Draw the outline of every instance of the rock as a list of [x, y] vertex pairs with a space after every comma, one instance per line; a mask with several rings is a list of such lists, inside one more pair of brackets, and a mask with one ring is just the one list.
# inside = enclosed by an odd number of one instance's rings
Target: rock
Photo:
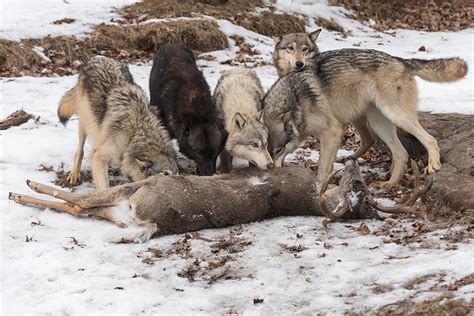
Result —
[[[440, 149], [442, 165], [442, 169], [434, 175], [434, 184], [428, 196], [434, 197], [438, 201], [452, 209], [463, 211], [468, 210], [474, 210], [474, 115], [448, 114], [432, 114], [419, 112], [419, 120], [421, 124], [427, 132], [437, 139]], [[400, 140], [407, 150], [410, 156], [414, 158], [422, 158], [427, 162], [427, 153], [424, 147], [411, 135], [401, 130], [399, 132]], [[386, 146], [377, 141], [377, 147], [386, 150]]]

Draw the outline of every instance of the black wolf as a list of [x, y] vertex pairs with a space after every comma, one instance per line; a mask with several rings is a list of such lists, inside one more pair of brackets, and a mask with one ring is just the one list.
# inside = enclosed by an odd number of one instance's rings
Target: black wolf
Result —
[[169, 44], [159, 48], [155, 55], [149, 83], [151, 100], [151, 106], [159, 106], [159, 112], [160, 118], [168, 130], [172, 138], [176, 138], [181, 152], [196, 162], [198, 175], [213, 175], [216, 171], [216, 158], [225, 145], [226, 135], [222, 125], [219, 120], [216, 108], [213, 102], [207, 82], [197, 67], [192, 51], [181, 44]]

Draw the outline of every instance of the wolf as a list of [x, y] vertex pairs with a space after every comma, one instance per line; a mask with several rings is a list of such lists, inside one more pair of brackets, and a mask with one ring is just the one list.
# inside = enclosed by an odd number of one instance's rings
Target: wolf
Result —
[[91, 153], [93, 179], [98, 191], [106, 190], [109, 186], [108, 175], [108, 164], [119, 166], [122, 173], [133, 181], [140, 181], [151, 175], [160, 173], [171, 174], [178, 173], [176, 155], [170, 140], [169, 134], [149, 106], [149, 102], [143, 90], [135, 84], [127, 66], [114, 60], [103, 57], [93, 59], [86, 64], [80, 73], [78, 83], [61, 98], [57, 116], [64, 125], [74, 113], [79, 118], [79, 142], [75, 156], [72, 169], [68, 176], [67, 180], [74, 185], [80, 182], [80, 171], [83, 155], [83, 149], [87, 136], [91, 137], [94, 143], [94, 148]]
[[316, 44], [316, 41], [319, 36], [321, 29], [315, 31], [310, 33], [292, 33], [281, 36], [274, 36], [275, 48], [272, 57], [275, 68], [276, 67], [279, 77], [281, 77], [292, 71], [298, 71], [303, 69], [307, 63], [314, 64], [315, 57], [319, 55], [319, 50]]
[[232, 158], [237, 157], [247, 160], [258, 167], [261, 171], [273, 168], [273, 161], [267, 149], [268, 143], [268, 130], [263, 122], [262, 99], [264, 95], [260, 80], [253, 70], [244, 68], [234, 68], [223, 72], [216, 86], [213, 97], [221, 119], [223, 120], [225, 129], [228, 134], [224, 149], [221, 153], [221, 172], [230, 172], [232, 165]]
[[177, 139], [180, 151], [185, 155], [195, 161], [198, 175], [212, 175], [216, 173], [216, 160], [224, 145], [227, 136], [218, 115], [216, 107], [212, 99], [208, 85], [204, 77], [197, 67], [192, 51], [182, 44], [169, 44], [160, 47], [154, 57], [149, 83], [151, 102], [151, 106], [156, 108], [161, 119], [172, 137]]
[[[280, 129], [297, 124], [298, 120], [294, 121], [298, 117], [308, 124], [314, 124], [311, 130], [322, 129], [317, 132], [322, 135], [321, 162], [319, 173], [324, 178], [332, 169], [332, 165], [345, 125], [351, 123], [361, 135], [361, 145], [353, 156], [359, 157], [371, 147], [374, 141], [368, 126], [388, 145], [393, 157], [390, 180], [378, 184], [383, 188], [390, 188], [397, 184], [404, 172], [408, 156], [397, 135], [397, 127], [415, 136], [428, 151], [428, 165], [424, 171], [432, 174], [441, 168], [439, 149], [437, 141], [422, 128], [417, 118], [417, 88], [415, 76], [434, 82], [451, 82], [461, 79], [467, 74], [468, 68], [466, 62], [459, 58], [452, 58], [428, 60], [399, 58], [380, 51], [368, 49], [343, 49], [323, 52], [319, 52], [315, 42], [321, 30], [310, 33], [294, 33], [275, 38], [276, 44], [273, 57], [279, 76], [302, 71], [309, 76], [309, 70], [318, 83], [305, 93], [316, 93], [328, 103], [328, 110], [338, 123], [330, 126], [321, 126], [315, 123], [314, 111], [317, 104], [303, 106], [296, 98], [294, 108], [288, 108], [289, 114], [285, 116], [284, 107], [280, 106], [280, 123], [270, 127], [270, 143], [273, 150], [286, 145], [285, 138], [272, 139], [277, 133], [272, 128], [287, 132], [293, 137], [303, 139], [301, 130], [296, 130], [300, 136], [294, 135], [294, 130]], [[297, 89], [287, 82], [294, 80], [286, 79], [279, 83], [280, 89]], [[283, 161], [278, 155], [273, 157], [277, 166]], [[288, 92], [295, 98], [298, 90]], [[275, 113], [276, 109], [267, 109]]]

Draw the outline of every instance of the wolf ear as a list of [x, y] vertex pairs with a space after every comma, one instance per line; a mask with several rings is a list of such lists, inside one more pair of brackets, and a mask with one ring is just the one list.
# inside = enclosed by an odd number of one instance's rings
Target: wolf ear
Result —
[[136, 160], [137, 164], [141, 167], [139, 168], [150, 168], [153, 164], [153, 162], [149, 160], [140, 160], [145, 158], [136, 158]]
[[257, 120], [261, 122], [262, 123], [264, 123], [263, 116], [263, 112], [264, 114], [263, 110], [261, 110], [257, 112], [256, 115]]
[[242, 129], [244, 126], [246, 122], [242, 115], [238, 112], [234, 115], [234, 116], [232, 120], [235, 125], [240, 129]]
[[292, 117], [292, 112], [290, 111], [287, 112], [281, 115], [281, 120], [282, 118], [283, 123], [286, 123], [290, 122], [290, 121]]
[[276, 47], [282, 40], [282, 36], [272, 36], [272, 37], [274, 41]]
[[319, 29], [313, 32], [309, 33], [309, 36], [312, 42], [315, 43], [317, 39], [318, 38], [320, 33], [322, 30], [323, 29]]

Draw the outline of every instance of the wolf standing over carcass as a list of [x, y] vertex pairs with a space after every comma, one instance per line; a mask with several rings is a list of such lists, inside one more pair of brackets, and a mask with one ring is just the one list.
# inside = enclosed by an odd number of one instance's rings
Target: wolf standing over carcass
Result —
[[[309, 69], [319, 83], [317, 88], [311, 90], [327, 100], [329, 112], [337, 123], [330, 125], [317, 125], [321, 121], [314, 116], [318, 104], [293, 106], [286, 109], [280, 106], [281, 113], [269, 108], [268, 111], [273, 113], [273, 117], [267, 116], [267, 107], [263, 118], [271, 120], [270, 135], [280, 135], [279, 139], [270, 138], [269, 142], [272, 146], [274, 160], [280, 162], [284, 159], [279, 157], [294, 150], [296, 146], [286, 146], [288, 142], [296, 137], [301, 142], [307, 134], [299, 127], [294, 125], [303, 118], [306, 123], [304, 129], [320, 132], [322, 142], [319, 175], [322, 180], [330, 173], [346, 124], [351, 123], [361, 135], [361, 145], [353, 156], [359, 157], [371, 147], [374, 141], [367, 125], [386, 143], [392, 154], [391, 178], [379, 185], [384, 188], [391, 188], [399, 182], [404, 172], [408, 156], [397, 135], [397, 126], [416, 137], [428, 151], [428, 164], [426, 171], [431, 174], [441, 168], [439, 149], [437, 141], [422, 128], [417, 118], [417, 85], [414, 77], [418, 76], [427, 81], [440, 82], [451, 82], [463, 78], [467, 72], [467, 63], [459, 58], [437, 59], [432, 60], [406, 59], [395, 57], [380, 51], [365, 49], [343, 49], [324, 52], [320, 53], [315, 42], [319, 34], [319, 30], [312, 33], [294, 33], [274, 38], [276, 43], [273, 59], [280, 76], [293, 72]], [[281, 138], [285, 133], [292, 136]], [[280, 148], [291, 147], [277, 152]]]
[[162, 172], [174, 174], [178, 172], [175, 154], [167, 131], [150, 109], [148, 100], [143, 90], [135, 84], [127, 66], [114, 60], [106, 58], [95, 58], [85, 65], [79, 76], [78, 83], [61, 98], [58, 113], [60, 120], [64, 123], [75, 113], [79, 119], [79, 142], [72, 169], [67, 180], [72, 184], [80, 183], [80, 171], [83, 155], [83, 149], [87, 136], [91, 137], [94, 143], [94, 148], [91, 154], [93, 179], [98, 191], [104, 190], [109, 187], [108, 174], [108, 163], [119, 166], [122, 173], [135, 181], [143, 180], [148, 176]]
[[247, 160], [262, 170], [271, 169], [273, 166], [273, 161], [267, 149], [268, 141], [268, 130], [263, 123], [262, 99], [264, 94], [260, 81], [256, 74], [253, 70], [242, 68], [234, 68], [224, 72], [219, 80], [214, 93], [214, 100], [219, 112], [220, 116], [223, 120], [228, 136], [225, 147], [220, 156], [221, 160], [221, 171], [228, 172], [232, 169], [232, 158], [237, 157]]
[[198, 175], [212, 175], [216, 173], [216, 160], [224, 145], [226, 137], [223, 127], [219, 121], [217, 111], [212, 99], [207, 82], [197, 67], [192, 51], [181, 44], [169, 44], [159, 48], [154, 58], [149, 84], [152, 107], [156, 107], [159, 112], [159, 116], [168, 130], [172, 138], [176, 138], [181, 152], [196, 162]]

